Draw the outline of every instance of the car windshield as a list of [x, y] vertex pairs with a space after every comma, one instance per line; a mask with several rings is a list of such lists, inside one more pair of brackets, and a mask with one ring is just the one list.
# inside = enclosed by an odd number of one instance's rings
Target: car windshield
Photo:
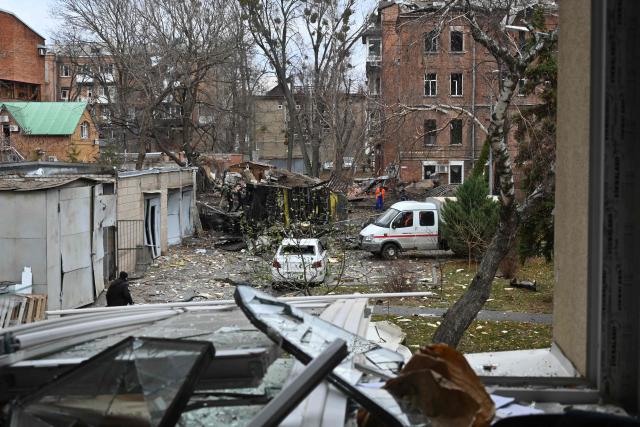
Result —
[[374, 224], [381, 227], [388, 227], [393, 219], [394, 219], [399, 212], [398, 210], [391, 208], [385, 212], [377, 218]]
[[282, 255], [315, 255], [315, 247], [312, 245], [286, 245], [281, 248], [280, 253]]

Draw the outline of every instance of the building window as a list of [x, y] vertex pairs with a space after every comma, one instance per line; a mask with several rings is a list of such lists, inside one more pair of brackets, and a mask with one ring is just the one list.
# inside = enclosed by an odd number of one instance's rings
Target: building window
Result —
[[453, 30], [455, 31], [450, 31], [450, 51], [453, 52], [463, 52], [464, 48], [463, 37], [463, 32], [461, 31], [457, 31]]
[[462, 73], [452, 73], [451, 75], [450, 90], [451, 96], [462, 96], [463, 94], [463, 77]]
[[370, 80], [369, 89], [369, 94], [372, 95], [378, 95], [380, 94], [380, 90], [381, 82], [380, 77], [376, 77], [376, 78]]
[[381, 54], [381, 39], [377, 38], [369, 38], [368, 40], [367, 38], [368, 50], [368, 55], [369, 59], [378, 60], [380, 60]]
[[433, 73], [427, 73], [426, 75], [425, 73], [424, 92], [425, 96], [436, 96], [437, 94], [437, 74]]
[[70, 77], [71, 74], [69, 65], [62, 65], [61, 68], [61, 76], [64, 77]]
[[437, 175], [437, 163], [434, 161], [423, 161], [423, 179], [435, 179]]
[[437, 30], [433, 30], [424, 35], [424, 49], [425, 53], [436, 53], [438, 50], [438, 35], [439, 35]]
[[518, 93], [517, 91], [518, 96], [525, 96], [526, 94], [525, 89], [526, 83], [526, 79], [523, 78], [518, 81]]
[[84, 139], [88, 139], [89, 137], [89, 125], [86, 121], [81, 124], [81, 138]]
[[449, 161], [449, 184], [462, 184], [464, 179], [464, 161]]
[[87, 98], [92, 98], [93, 96], [93, 89], [91, 88], [87, 88]]
[[462, 119], [454, 119], [450, 121], [450, 145], [457, 145], [462, 144]]
[[67, 88], [62, 88], [61, 91], [61, 95], [60, 93], [61, 100], [66, 101], [69, 99], [69, 89]]
[[424, 146], [430, 146], [435, 145], [437, 141], [436, 121], [432, 119], [424, 120]]

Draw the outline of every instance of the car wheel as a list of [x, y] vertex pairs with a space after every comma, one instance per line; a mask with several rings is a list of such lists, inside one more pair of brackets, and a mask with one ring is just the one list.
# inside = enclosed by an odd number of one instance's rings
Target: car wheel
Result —
[[399, 252], [399, 248], [394, 244], [390, 243], [384, 246], [381, 251], [381, 254], [383, 258], [389, 260], [398, 258], [397, 257]]

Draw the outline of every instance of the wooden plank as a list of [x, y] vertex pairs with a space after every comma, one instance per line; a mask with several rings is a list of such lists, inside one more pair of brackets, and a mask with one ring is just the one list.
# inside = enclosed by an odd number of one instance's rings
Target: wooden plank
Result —
[[27, 315], [25, 321], [25, 323], [30, 323], [32, 322], [33, 314], [33, 305], [31, 299], [27, 296], [28, 303], [27, 304]]
[[17, 317], [17, 323], [18, 325], [24, 323], [24, 317], [25, 311], [27, 304], [27, 299], [23, 298], [20, 303], [20, 308]]

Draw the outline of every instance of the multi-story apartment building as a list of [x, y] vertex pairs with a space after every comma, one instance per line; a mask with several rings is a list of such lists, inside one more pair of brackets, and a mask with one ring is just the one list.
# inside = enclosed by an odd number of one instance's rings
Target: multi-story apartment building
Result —
[[46, 52], [45, 39], [11, 12], [0, 9], [0, 101], [21, 100], [26, 100], [38, 101], [47, 100], [42, 93], [45, 82], [45, 58]]
[[[379, 121], [381, 129], [373, 143], [376, 155], [376, 166], [378, 174], [397, 173], [400, 180], [410, 182], [432, 178], [443, 184], [461, 184], [477, 161], [485, 139], [483, 128], [488, 125], [491, 112], [501, 84], [501, 67], [485, 48], [473, 40], [467, 19], [452, 11], [451, 16], [444, 17], [438, 14], [443, 2], [430, 1], [412, 2], [384, 2], [379, 3], [374, 23], [363, 36], [363, 42], [367, 44], [367, 75], [371, 104], [377, 106], [369, 111]], [[538, 102], [535, 95], [526, 96], [523, 89], [525, 82], [520, 81], [512, 103], [512, 109], [525, 108]], [[512, 33], [515, 41], [521, 43], [526, 39], [526, 32], [516, 30]], [[517, 142], [511, 133], [508, 140], [510, 150], [517, 151]]]

